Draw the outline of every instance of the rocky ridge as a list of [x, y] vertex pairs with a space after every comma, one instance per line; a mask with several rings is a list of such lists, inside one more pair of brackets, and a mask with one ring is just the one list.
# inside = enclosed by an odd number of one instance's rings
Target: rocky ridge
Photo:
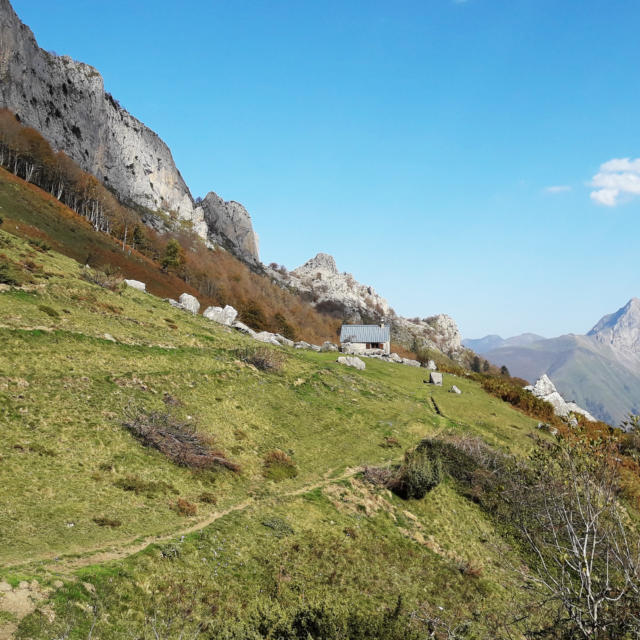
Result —
[[408, 319], [397, 315], [386, 299], [379, 295], [372, 287], [359, 283], [352, 274], [339, 271], [334, 258], [327, 253], [320, 253], [301, 266], [289, 272], [281, 268], [267, 267], [268, 274], [282, 285], [293, 289], [300, 293], [320, 311], [332, 313], [350, 323], [370, 323], [387, 322], [391, 327], [393, 341], [409, 349], [417, 347], [435, 349], [455, 359], [459, 358], [464, 351], [461, 335], [455, 322], [449, 315], [441, 314], [422, 319]]
[[[94, 175], [118, 195], [123, 202], [150, 210], [174, 214], [178, 219], [190, 222], [195, 232], [210, 244], [220, 244], [248, 262], [258, 262], [258, 246], [249, 214], [241, 205], [233, 202], [226, 203], [211, 192], [201, 206], [196, 203], [175, 164], [170, 150], [158, 135], [126, 111], [104, 88], [103, 78], [95, 68], [66, 56], [59, 56], [41, 49], [30, 29], [20, 21], [8, 0], [0, 0], [0, 108], [6, 108], [17, 114], [22, 123], [38, 130], [56, 150], [63, 150], [84, 170]], [[164, 223], [160, 218], [147, 216], [147, 222], [161, 228]]]

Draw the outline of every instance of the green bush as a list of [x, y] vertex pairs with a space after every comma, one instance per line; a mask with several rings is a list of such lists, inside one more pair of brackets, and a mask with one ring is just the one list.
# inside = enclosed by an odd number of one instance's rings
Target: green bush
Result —
[[388, 486], [397, 495], [404, 499], [414, 498], [419, 499], [423, 498], [426, 494], [440, 483], [442, 475], [442, 463], [439, 457], [430, 456], [429, 451], [417, 449], [406, 453], [404, 462], [391, 477]]

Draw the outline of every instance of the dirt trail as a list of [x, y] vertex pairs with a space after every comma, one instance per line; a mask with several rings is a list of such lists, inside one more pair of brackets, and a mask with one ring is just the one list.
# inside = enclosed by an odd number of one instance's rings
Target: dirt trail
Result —
[[40, 560], [56, 574], [68, 574], [80, 568], [95, 564], [99, 564], [124, 558], [139, 552], [151, 544], [164, 542], [199, 531], [216, 521], [232, 513], [246, 510], [250, 507], [274, 500], [290, 498], [298, 496], [313, 490], [351, 477], [360, 471], [360, 467], [355, 468], [347, 468], [341, 475], [334, 477], [329, 477], [334, 470], [330, 470], [323, 474], [323, 479], [282, 494], [269, 496], [261, 500], [249, 499], [231, 506], [224, 510], [215, 512], [187, 527], [165, 534], [146, 537], [143, 541], [134, 541], [126, 542], [115, 548], [88, 549], [84, 552], [90, 554], [77, 558], [61, 558], [57, 560], [50, 558]]

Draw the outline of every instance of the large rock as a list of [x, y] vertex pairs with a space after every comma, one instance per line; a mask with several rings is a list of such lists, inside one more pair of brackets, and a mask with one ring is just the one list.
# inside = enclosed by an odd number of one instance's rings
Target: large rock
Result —
[[361, 370], [364, 370], [366, 367], [365, 363], [360, 359], [356, 357], [344, 356], [340, 356], [337, 360], [338, 363]]
[[189, 312], [193, 314], [197, 314], [200, 308], [200, 304], [198, 300], [193, 296], [184, 292], [179, 298], [179, 302], [182, 309]]
[[146, 284], [143, 282], [135, 280], [125, 279], [124, 282], [127, 286], [142, 292], [146, 292]]
[[426, 368], [431, 371], [435, 371], [437, 370], [437, 366], [434, 360], [429, 360], [427, 364]]
[[420, 367], [421, 365], [419, 361], [411, 359], [406, 358], [402, 358], [402, 364], [409, 366], [416, 367]]
[[[105, 92], [103, 78], [95, 68], [66, 56], [59, 56], [39, 48], [31, 29], [21, 23], [8, 0], [0, 0], [0, 108], [6, 108], [19, 115], [21, 122], [38, 130], [56, 150], [63, 150], [84, 170], [96, 176], [125, 203], [140, 206], [152, 212], [159, 211], [175, 213], [179, 219], [190, 222], [194, 231], [205, 240], [223, 246], [243, 258], [255, 263], [258, 259], [258, 245], [248, 213], [238, 203], [224, 203], [219, 207], [214, 193], [202, 207], [196, 203], [175, 164], [168, 146], [151, 130], [121, 107], [111, 95]], [[166, 224], [161, 217], [150, 215], [144, 221], [160, 229]]]
[[431, 371], [429, 380], [430, 384], [432, 384], [436, 386], [442, 386], [443, 384], [443, 378], [442, 373], [436, 372], [432, 372]]
[[462, 393], [460, 389], [455, 385], [452, 385], [452, 386], [449, 391], [452, 393], [460, 395]]
[[321, 351], [324, 352], [337, 352], [339, 349], [337, 345], [328, 341], [325, 341], [321, 347]]
[[227, 304], [224, 308], [218, 307], [209, 307], [203, 312], [203, 316], [212, 321], [228, 326], [232, 326], [235, 321], [238, 314], [235, 308]]

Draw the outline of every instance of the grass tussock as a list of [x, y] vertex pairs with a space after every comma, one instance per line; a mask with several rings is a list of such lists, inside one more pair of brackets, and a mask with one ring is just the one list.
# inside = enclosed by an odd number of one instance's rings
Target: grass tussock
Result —
[[194, 469], [209, 469], [220, 467], [236, 472], [240, 470], [240, 466], [229, 460], [223, 452], [212, 447], [212, 439], [207, 435], [197, 432], [193, 426], [178, 420], [168, 413], [159, 411], [151, 412], [130, 410], [124, 425], [143, 445], [156, 449], [176, 464]]
[[94, 523], [101, 527], [117, 528], [121, 526], [121, 521], [117, 519], [101, 516], [99, 517], [94, 517], [93, 520]]
[[296, 477], [298, 472], [295, 462], [284, 452], [280, 450], [273, 450], [266, 454], [264, 461], [264, 466], [263, 473], [264, 477], [271, 480], [278, 481]]

